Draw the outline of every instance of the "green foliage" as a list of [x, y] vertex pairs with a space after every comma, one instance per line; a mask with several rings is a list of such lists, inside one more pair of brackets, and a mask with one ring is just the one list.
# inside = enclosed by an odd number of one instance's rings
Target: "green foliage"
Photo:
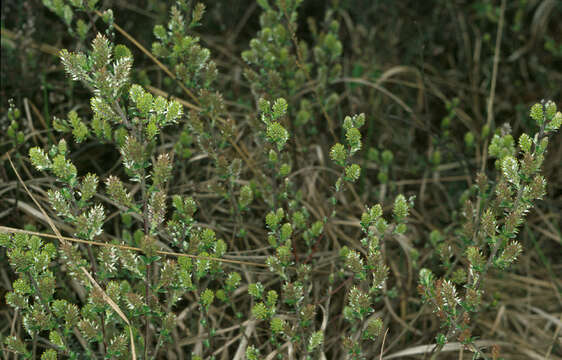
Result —
[[336, 191], [339, 192], [342, 184], [342, 180], [353, 182], [357, 181], [361, 174], [361, 167], [355, 163], [351, 163], [351, 158], [355, 153], [361, 149], [362, 145], [361, 138], [361, 134], [358, 129], [365, 123], [365, 114], [359, 114], [352, 117], [346, 116], [343, 123], [343, 127], [345, 131], [345, 136], [347, 144], [347, 148], [339, 142], [333, 145], [330, 151], [330, 158], [340, 166], [344, 168], [344, 174], [336, 181]]
[[187, 13], [188, 7], [180, 2], [178, 5], [172, 6], [170, 10], [170, 18], [166, 27], [162, 25], [156, 25], [153, 30], [154, 35], [158, 41], [152, 44], [152, 52], [158, 57], [167, 61], [173, 69], [179, 80], [183, 82], [188, 88], [205, 89], [209, 88], [215, 80], [217, 76], [217, 69], [215, 63], [210, 58], [211, 54], [209, 49], [199, 46], [199, 37], [188, 34], [188, 30], [192, 29], [198, 25], [205, 11], [205, 5], [198, 3], [193, 10], [190, 15]]
[[[22, 329], [2, 338], [5, 349], [23, 358], [132, 359], [132, 342], [138, 359], [159, 359], [178, 349], [191, 351], [193, 359], [214, 359], [217, 355], [252, 359], [273, 358], [378, 358], [387, 332], [407, 342], [392, 341], [391, 347], [434, 338], [436, 354], [449, 342], [457, 340], [481, 355], [472, 334], [478, 314], [494, 307], [494, 300], [484, 281], [510, 269], [525, 251], [519, 234], [531, 209], [546, 195], [547, 183], [543, 173], [547, 148], [562, 123], [562, 115], [552, 100], [532, 105], [529, 116], [533, 123], [517, 127], [518, 138], [507, 125], [495, 130], [493, 122], [477, 125], [478, 105], [468, 114], [462, 100], [432, 89], [445, 106], [433, 131], [430, 114], [420, 122], [412, 105], [383, 86], [396, 73], [418, 72], [406, 66], [388, 70], [383, 76], [372, 69], [364, 73], [364, 50], [353, 43], [367, 32], [353, 25], [345, 4], [328, 5], [321, 30], [312, 16], [305, 31], [299, 30], [302, 0], [260, 0], [259, 31], [241, 54], [246, 91], [237, 88], [235, 80], [221, 74], [230, 50], [195, 29], [204, 23], [205, 5], [181, 0], [164, 12], [162, 3], [149, 1], [150, 14], [155, 14], [151, 58], [158, 70], [141, 61], [133, 67], [133, 49], [115, 42], [117, 30], [128, 39], [111, 9], [99, 13], [96, 1], [44, 0], [43, 4], [58, 16], [78, 43], [77, 51], [61, 50], [58, 56], [68, 77], [89, 90], [92, 96], [81, 104], [57, 108], [46, 125], [49, 138], [39, 137], [24, 125], [24, 117], [11, 101], [7, 112], [6, 143], [14, 157], [18, 173], [32, 174], [21, 155], [26, 151], [38, 177], [27, 184], [50, 205], [47, 214], [61, 231], [75, 238], [46, 240], [32, 233], [0, 233], [0, 245], [14, 276], [5, 302], [16, 310], [14, 323]], [[426, 184], [439, 181], [440, 169], [460, 164], [471, 170], [475, 154], [491, 178], [482, 173], [466, 185], [440, 185], [438, 196]], [[377, 123], [384, 111], [347, 115], [384, 104], [374, 90], [394, 100], [402, 112], [395, 116], [410, 127], [402, 134], [399, 125]], [[435, 203], [444, 217], [431, 222], [415, 208], [412, 184], [418, 180], [398, 179], [416, 171], [423, 184], [419, 190], [423, 211]], [[338, 36], [352, 34], [353, 79], [342, 77], [344, 46]], [[420, 154], [408, 147], [419, 139], [418, 125], [430, 136], [427, 152]], [[392, 85], [419, 87], [418, 104], [435, 102], [421, 98], [423, 83], [393, 79]], [[498, 22], [493, 7], [477, 3], [477, 15]], [[9, 201], [17, 211], [30, 211], [17, 197]], [[419, 320], [434, 324], [426, 334], [419, 331]], [[495, 160], [495, 169], [486, 169], [487, 155]], [[418, 298], [409, 287], [417, 275]], [[519, 17], [512, 30], [518, 32], [523, 23]], [[414, 171], [401, 163], [417, 161]], [[357, 97], [368, 100], [365, 106], [357, 104]], [[459, 196], [460, 207], [448, 198]], [[358, 84], [374, 89], [367, 94]], [[434, 74], [426, 78], [431, 88]], [[212, 24], [217, 10], [210, 10]], [[392, 307], [400, 302], [400, 314]], [[450, 150], [459, 143], [458, 154]]]
[[[526, 134], [522, 134], [519, 142], [521, 159], [517, 159], [513, 138], [508, 134], [501, 136], [495, 135], [489, 147], [490, 155], [496, 157], [501, 169], [494, 189], [487, 190], [485, 175], [480, 175], [479, 183], [478, 202], [481, 208], [475, 209], [470, 199], [465, 202], [465, 223], [459, 233], [462, 241], [461, 254], [467, 263], [468, 268], [461, 273], [455, 272], [451, 278], [435, 279], [431, 271], [427, 269], [420, 270], [419, 277], [420, 289], [424, 300], [432, 304], [434, 311], [442, 317], [442, 325], [446, 330], [446, 334], [441, 334], [439, 338], [440, 348], [455, 336], [466, 342], [470, 342], [470, 325], [469, 318], [481, 308], [484, 292], [482, 280], [492, 268], [503, 270], [509, 267], [522, 253], [522, 245], [515, 239], [526, 215], [535, 201], [545, 195], [544, 178], [538, 174], [542, 162], [546, 136], [559, 128], [559, 124], [552, 124], [557, 115], [555, 106], [544, 112], [550, 102], [532, 106], [530, 115], [540, 129], [532, 138]], [[466, 290], [460, 295], [455, 283], [463, 283]], [[434, 242], [442, 241], [435, 236]]]

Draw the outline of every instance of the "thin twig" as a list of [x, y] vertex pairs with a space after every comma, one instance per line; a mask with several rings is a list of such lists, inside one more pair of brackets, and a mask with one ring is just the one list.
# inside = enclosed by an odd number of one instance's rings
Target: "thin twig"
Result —
[[[502, 0], [501, 7], [500, 17], [498, 25], [493, 63], [493, 69], [491, 82], [490, 95], [488, 100], [487, 111], [487, 119], [486, 124], [490, 131], [494, 121], [493, 112], [493, 104], [494, 102], [497, 79], [498, 68], [500, 52], [504, 23], [505, 16], [506, 0]], [[481, 172], [484, 172], [487, 160], [487, 154], [488, 140], [486, 140], [484, 144], [482, 152], [483, 156], [482, 157]]]

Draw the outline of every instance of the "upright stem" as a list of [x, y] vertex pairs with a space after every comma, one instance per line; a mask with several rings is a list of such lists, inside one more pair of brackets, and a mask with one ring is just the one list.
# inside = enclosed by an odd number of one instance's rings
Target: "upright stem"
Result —
[[[148, 347], [150, 343], [149, 338], [150, 334], [149, 329], [150, 322], [149, 324], [149, 315], [147, 312], [145, 315], [145, 326], [144, 349], [144, 358], [148, 360], [148, 355], [149, 351]], [[150, 264], [147, 264], [146, 269], [145, 295], [145, 303], [148, 308], [149, 305], [149, 298], [150, 276], [150, 268], [151, 268]]]
[[[145, 236], [149, 236], [148, 202], [146, 187], [146, 170], [143, 163], [142, 170], [139, 171], [143, 208], [143, 224]], [[145, 322], [144, 351], [144, 359], [148, 359], [150, 339], [149, 324], [150, 326], [150, 317], [148, 311], [144, 317]], [[151, 279], [150, 275], [151, 265], [149, 262], [146, 266], [145, 281], [145, 304], [147, 309], [149, 309], [149, 302]], [[138, 129], [138, 135], [141, 145], [144, 141], [142, 127]]]
[[32, 347], [32, 359], [35, 359], [36, 357], [37, 339], [37, 334], [36, 330], [33, 334]]
[[[51, 317], [51, 318], [55, 318], [55, 316], [51, 310], [49, 304], [41, 295], [39, 291], [39, 287], [35, 279], [28, 271], [27, 273], [28, 277], [35, 293], [36, 293], [40, 303], [47, 312]], [[65, 337], [59, 328], [55, 326], [55, 330], [59, 335], [63, 343], [65, 350], [64, 348], [63, 354], [69, 356], [69, 347]], [[35, 358], [36, 347], [37, 337], [37, 333], [34, 333], [33, 346], [33, 358]]]
[[[287, 22], [287, 28], [292, 40], [295, 47], [295, 51], [297, 56], [297, 66], [302, 70], [306, 77], [309, 82], [313, 82], [311, 76], [308, 70], [305, 65], [305, 60], [300, 50], [295, 30], [292, 25], [291, 18], [286, 8], [284, 10], [284, 15]], [[328, 123], [328, 129], [334, 141], [336, 142], [338, 138], [335, 133], [335, 126], [333, 120], [329, 115], [322, 101], [319, 93], [317, 87], [314, 86], [312, 90], [313, 90], [313, 94], [317, 103], [320, 107], [324, 117]]]

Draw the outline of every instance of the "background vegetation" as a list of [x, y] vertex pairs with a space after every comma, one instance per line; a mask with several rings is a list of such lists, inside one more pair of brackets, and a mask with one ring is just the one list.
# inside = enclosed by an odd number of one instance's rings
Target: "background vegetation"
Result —
[[[3, 1], [2, 5], [0, 133], [0, 278], [2, 359], [15, 358], [237, 358], [455, 358], [562, 359], [562, 172], [562, 140], [548, 128], [558, 120], [554, 103], [560, 104], [562, 85], [562, 4], [556, 0], [480, 1], [211, 1], [202, 6], [186, 1]], [[135, 247], [134, 251], [91, 243], [71, 244], [72, 239]], [[192, 258], [166, 254], [162, 251], [196, 256]], [[543, 194], [540, 173], [547, 180]], [[29, 231], [42, 233], [41, 241]]]

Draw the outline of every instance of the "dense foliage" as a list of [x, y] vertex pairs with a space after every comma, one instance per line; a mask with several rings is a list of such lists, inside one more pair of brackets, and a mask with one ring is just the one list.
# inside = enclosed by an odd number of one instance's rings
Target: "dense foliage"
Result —
[[[118, 1], [76, 0], [2, 2], [2, 75], [0, 186], [0, 253], [5, 325], [0, 332], [2, 358], [51, 359], [287, 359], [456, 358], [469, 351], [477, 359], [559, 355], [561, 244], [560, 110], [562, 46], [559, 42], [561, 4], [554, 1], [399, 2], [395, 3], [285, 0], [212, 3], [144, 1], [134, 5]], [[526, 339], [521, 323], [536, 334]]]

